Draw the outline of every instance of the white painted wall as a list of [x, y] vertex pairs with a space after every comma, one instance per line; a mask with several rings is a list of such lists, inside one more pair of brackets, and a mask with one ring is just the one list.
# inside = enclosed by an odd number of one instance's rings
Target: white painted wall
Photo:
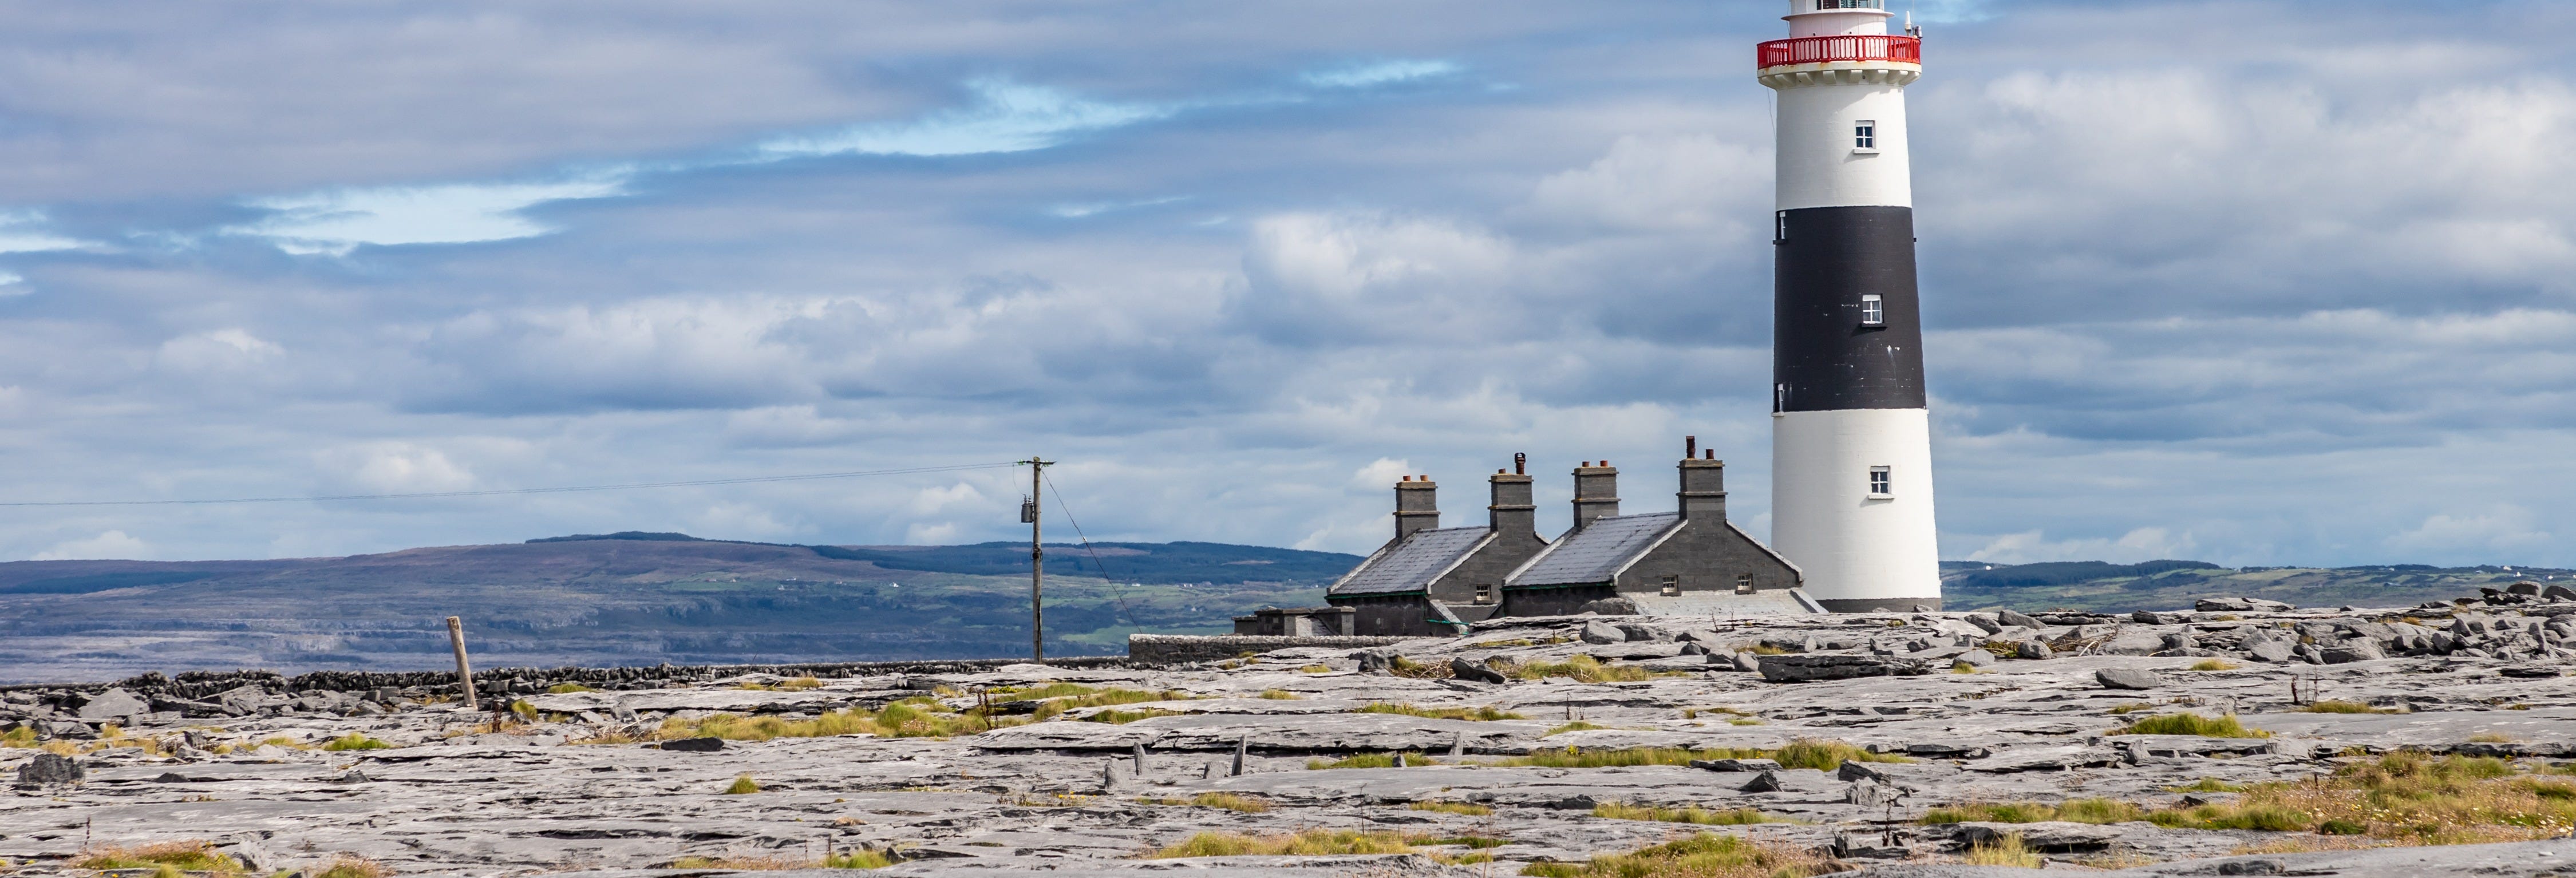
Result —
[[[1787, 87], [1777, 90], [1777, 204], [1779, 209], [1846, 206], [1911, 206], [1910, 164], [1903, 87], [1885, 82]], [[1859, 120], [1876, 121], [1876, 154], [1855, 153], [1854, 123]]]
[[1894, 14], [1883, 10], [1838, 9], [1827, 11], [1816, 11], [1814, 0], [1790, 0], [1790, 13], [1784, 17], [1790, 22], [1792, 37], [1836, 35], [1883, 35], [1887, 33], [1886, 21]]
[[[1803, 569], [1808, 593], [1822, 600], [1914, 598], [1935, 599], [1941, 597], [1927, 411], [1921, 409], [1860, 409], [1785, 413], [1774, 418], [1772, 547]], [[1892, 499], [1870, 499], [1868, 491], [1870, 467], [1891, 467]]]

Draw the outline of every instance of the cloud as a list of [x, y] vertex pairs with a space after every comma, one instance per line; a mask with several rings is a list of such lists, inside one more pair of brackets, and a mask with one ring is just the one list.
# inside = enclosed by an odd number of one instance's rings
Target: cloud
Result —
[[273, 214], [257, 222], [223, 228], [222, 233], [265, 238], [287, 253], [345, 255], [360, 245], [458, 244], [529, 238], [557, 231], [523, 214], [527, 209], [555, 201], [611, 197], [626, 194], [626, 172], [596, 172], [583, 179], [529, 183], [472, 183], [351, 189], [255, 199], [249, 205]]
[[33, 555], [31, 560], [141, 559], [150, 557], [150, 547], [141, 539], [131, 536], [120, 530], [108, 530], [95, 537], [64, 542]]
[[2021, 564], [2051, 561], [2107, 561], [2113, 563], [2136, 563], [2141, 561], [2192, 557], [2198, 543], [2188, 534], [2176, 534], [2163, 527], [2147, 527], [2132, 530], [2116, 538], [2075, 538], [2053, 541], [2046, 539], [2043, 531], [2035, 530], [1996, 537], [1982, 548], [1968, 554], [1966, 560], [2005, 564]]
[[966, 84], [977, 101], [970, 106], [935, 112], [917, 120], [897, 123], [867, 123], [818, 134], [773, 138], [756, 147], [757, 154], [770, 159], [806, 158], [842, 155], [943, 156], [1022, 152], [1053, 147], [1079, 135], [1165, 118], [1178, 111], [1176, 107], [1082, 99], [1055, 88], [1026, 85], [1002, 79], [979, 79]]
[[0, 254], [42, 253], [83, 249], [98, 246], [91, 243], [61, 234], [53, 229], [51, 221], [44, 212], [33, 210], [0, 211]]
[[182, 371], [207, 371], [247, 367], [282, 355], [286, 352], [279, 345], [259, 338], [240, 328], [227, 328], [191, 334], [171, 339], [160, 346], [156, 359], [162, 365]]
[[444, 451], [401, 441], [378, 441], [326, 451], [315, 456], [322, 469], [335, 475], [341, 483], [359, 490], [387, 493], [404, 493], [467, 490], [477, 486], [477, 479], [468, 468], [451, 459]]
[[1465, 69], [1453, 61], [1424, 59], [1396, 59], [1361, 63], [1307, 73], [1300, 77], [1305, 84], [1321, 88], [1344, 89], [1361, 89], [1456, 75]]

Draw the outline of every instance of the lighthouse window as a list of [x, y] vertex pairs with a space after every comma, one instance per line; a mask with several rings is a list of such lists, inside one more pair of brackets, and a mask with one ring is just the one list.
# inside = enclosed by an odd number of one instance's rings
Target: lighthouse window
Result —
[[1815, 0], [1815, 9], [1820, 10], [1851, 9], [1882, 9], [1884, 0]]
[[1885, 323], [1883, 296], [1876, 294], [1864, 294], [1861, 298], [1861, 324], [1871, 326], [1879, 326]]
[[1886, 466], [1876, 466], [1869, 469], [1869, 495], [1874, 498], [1892, 497], [1891, 486], [1891, 468]]
[[1875, 151], [1875, 120], [1861, 120], [1854, 123], [1855, 145], [1855, 150]]

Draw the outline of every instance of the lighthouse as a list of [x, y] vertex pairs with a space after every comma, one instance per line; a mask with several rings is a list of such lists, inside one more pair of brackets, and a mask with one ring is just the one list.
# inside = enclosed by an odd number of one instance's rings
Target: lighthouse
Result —
[[1940, 608], [1941, 600], [1916, 271], [1904, 88], [1921, 75], [1920, 39], [1915, 33], [1890, 34], [1884, 0], [1790, 0], [1789, 38], [1759, 44], [1759, 81], [1776, 92], [1776, 154], [1773, 502], [1772, 545], [1801, 570], [1808, 593], [1837, 613]]

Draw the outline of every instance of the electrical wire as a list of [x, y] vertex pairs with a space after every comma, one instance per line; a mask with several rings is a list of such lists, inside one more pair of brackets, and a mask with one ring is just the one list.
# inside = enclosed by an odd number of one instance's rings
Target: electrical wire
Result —
[[[1058, 508], [1063, 510], [1068, 523], [1076, 529], [1078, 539], [1102, 574], [1105, 582], [1109, 579], [1105, 564], [1090, 543], [1060, 491], [1041, 470], [1041, 476], [1049, 493], [1057, 498]], [[1122, 594], [1116, 590], [1115, 583], [1110, 583], [1110, 594], [1120, 607], [1132, 627], [1141, 633], [1145, 630], [1137, 621]]]
[[0, 507], [138, 506], [157, 505], [187, 505], [424, 499], [609, 491], [820, 480], [876, 476], [1012, 468], [1019, 463], [983, 463], [879, 470], [627, 484], [460, 491], [290, 497], [268, 497], [213, 499], [0, 502]]

